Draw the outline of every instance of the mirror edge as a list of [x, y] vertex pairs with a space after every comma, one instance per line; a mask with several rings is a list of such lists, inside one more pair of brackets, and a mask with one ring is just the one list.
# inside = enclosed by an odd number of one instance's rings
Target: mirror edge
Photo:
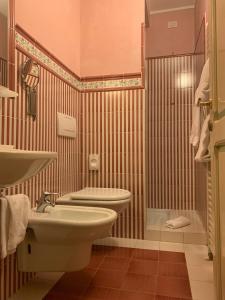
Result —
[[9, 0], [9, 8], [8, 6], [9, 13], [8, 38], [8, 85], [9, 89], [14, 90], [15, 90], [15, 0]]

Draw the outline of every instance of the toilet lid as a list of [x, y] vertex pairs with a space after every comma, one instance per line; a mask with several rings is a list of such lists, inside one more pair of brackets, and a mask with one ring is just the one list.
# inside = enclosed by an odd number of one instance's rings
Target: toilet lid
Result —
[[81, 190], [70, 194], [71, 199], [95, 200], [111, 200], [109, 201], [123, 200], [128, 198], [131, 197], [131, 192], [127, 190], [122, 189], [106, 188], [91, 188], [87, 187]]

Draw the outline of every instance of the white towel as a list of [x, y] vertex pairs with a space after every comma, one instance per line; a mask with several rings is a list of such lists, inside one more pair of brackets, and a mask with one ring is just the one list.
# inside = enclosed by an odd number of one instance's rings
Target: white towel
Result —
[[182, 216], [166, 221], [166, 226], [172, 229], [176, 229], [190, 225], [191, 223], [189, 219], [183, 216]]
[[199, 101], [207, 101], [209, 98], [209, 60], [208, 58], [203, 68], [198, 88], [196, 90], [195, 94], [195, 98], [193, 107], [192, 120], [192, 125], [190, 139], [190, 143], [195, 147], [197, 147], [199, 143], [200, 139], [201, 130], [200, 129], [200, 123], [201, 121], [200, 116], [200, 112]]
[[4, 259], [7, 255], [8, 233], [9, 231], [9, 215], [8, 202], [6, 198], [2, 197], [0, 199], [0, 259]]
[[30, 202], [28, 196], [21, 194], [16, 195], [8, 196], [1, 198], [1, 221], [0, 223], [1, 227], [0, 234], [1, 232], [0, 243], [0, 257], [3, 258], [10, 254], [14, 253], [17, 247], [24, 239], [26, 233], [26, 229], [28, 224], [28, 220], [30, 209]]
[[200, 138], [199, 147], [195, 157], [195, 160], [199, 162], [204, 162], [209, 161], [210, 157], [208, 147], [209, 147], [210, 139], [209, 123], [210, 121], [210, 114], [209, 114], [204, 121], [204, 122], [202, 126], [201, 134]]

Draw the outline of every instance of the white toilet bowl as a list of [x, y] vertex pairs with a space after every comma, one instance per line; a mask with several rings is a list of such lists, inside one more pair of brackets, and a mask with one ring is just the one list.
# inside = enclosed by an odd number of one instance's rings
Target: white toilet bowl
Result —
[[122, 189], [110, 188], [97, 188], [87, 187], [83, 189], [76, 192], [69, 193], [64, 195], [56, 200], [56, 204], [69, 205], [82, 206], [97, 207], [108, 208], [120, 213], [125, 210], [128, 206], [131, 200], [132, 195], [130, 191]]

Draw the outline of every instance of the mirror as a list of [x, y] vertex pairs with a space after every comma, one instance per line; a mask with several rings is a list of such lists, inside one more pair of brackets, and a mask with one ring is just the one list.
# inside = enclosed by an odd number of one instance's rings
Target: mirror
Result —
[[7, 88], [8, 84], [8, 27], [9, 29], [8, 17], [9, 5], [8, 0], [1, 0], [0, 3], [0, 85], [6, 86]]

